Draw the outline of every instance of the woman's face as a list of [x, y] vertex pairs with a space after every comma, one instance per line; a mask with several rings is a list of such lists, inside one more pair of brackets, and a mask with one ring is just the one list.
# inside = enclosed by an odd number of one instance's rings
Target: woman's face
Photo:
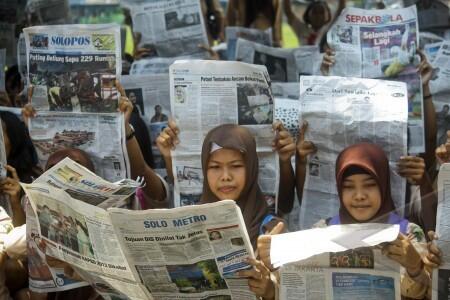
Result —
[[345, 178], [342, 185], [342, 197], [343, 203], [346, 209], [355, 220], [362, 222], [367, 221], [374, 217], [381, 207], [381, 195], [379, 187], [375, 179], [371, 175], [365, 174], [355, 174]]
[[211, 155], [207, 167], [207, 179], [209, 187], [216, 197], [217, 197], [221, 200], [229, 199], [234, 200], [238, 199], [245, 186], [246, 171], [243, 154], [238, 151], [230, 149], [222, 149], [215, 151]]

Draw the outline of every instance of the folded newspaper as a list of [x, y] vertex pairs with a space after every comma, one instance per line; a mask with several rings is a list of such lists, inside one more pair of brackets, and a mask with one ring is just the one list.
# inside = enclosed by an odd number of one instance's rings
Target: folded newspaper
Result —
[[327, 34], [328, 45], [336, 51], [335, 64], [329, 73], [336, 76], [372, 78], [382, 78], [408, 83], [408, 136], [409, 140], [408, 149], [410, 153], [420, 153], [425, 151], [425, 139], [423, 109], [422, 84], [420, 74], [417, 70], [420, 57], [416, 54], [416, 50], [419, 46], [419, 32], [416, 5], [407, 8], [378, 10], [366, 10], [355, 8], [345, 8]]
[[73, 111], [80, 112], [116, 112], [118, 105], [118, 93], [115, 83], [116, 79], [121, 73], [121, 51], [120, 26], [112, 24], [104, 25], [62, 25], [29, 27], [24, 29], [27, 56], [28, 72], [28, 82], [33, 85], [32, 103], [35, 109], [40, 110]]
[[[239, 278], [237, 271], [252, 268], [244, 260], [254, 256], [240, 209], [234, 201], [229, 200], [203, 205], [172, 209], [158, 209], [143, 211], [132, 211], [116, 208], [103, 209], [78, 200], [78, 194], [54, 187], [52, 183], [45, 180], [52, 175], [48, 175], [37, 182], [22, 185], [36, 215], [37, 229], [34, 238], [45, 242], [46, 254], [68, 263], [79, 270], [80, 274], [105, 298], [142, 299], [197, 299], [201, 298], [242, 299], [255, 299], [255, 295], [249, 289], [246, 278]], [[122, 200], [132, 195], [137, 187], [135, 183], [127, 181], [122, 185], [107, 185], [95, 178], [85, 178], [87, 171], [69, 159], [65, 159], [53, 167], [48, 173], [56, 174], [80, 188], [78, 192], [88, 190], [108, 199], [115, 197]], [[82, 173], [81, 179], [76, 173]]]
[[432, 278], [433, 282], [432, 287], [433, 299], [441, 300], [450, 298], [450, 220], [450, 197], [449, 199], [450, 191], [450, 164], [446, 163], [441, 166], [440, 169], [438, 179], [438, 205], [437, 210], [436, 233], [439, 238], [436, 242], [442, 254], [442, 264], [438, 268], [434, 270]]
[[[336, 159], [339, 153], [347, 147], [358, 142], [372, 142], [378, 144], [384, 149], [391, 165], [395, 165], [398, 160], [407, 153], [407, 85], [401, 82], [358, 78], [327, 76], [302, 76], [300, 82], [300, 104], [301, 122], [308, 121], [308, 128], [305, 135], [305, 140], [312, 141], [317, 148], [317, 152], [308, 158], [300, 219], [302, 229], [308, 229], [319, 220], [328, 218], [338, 213], [339, 205], [338, 195], [334, 176]], [[390, 173], [393, 200], [399, 213], [403, 212], [406, 183], [392, 168]]]
[[141, 33], [140, 47], [155, 49], [159, 57], [170, 57], [205, 53], [205, 50], [201, 49], [198, 45], [208, 45], [208, 41], [200, 2], [199, 0], [152, 0], [154, 1], [143, 3], [138, 3], [131, 5], [131, 14], [133, 22], [133, 31]]
[[271, 144], [274, 137], [272, 130], [273, 116], [273, 98], [270, 87], [270, 79], [265, 67], [238, 62], [218, 61], [176, 61], [170, 68], [170, 76], [171, 110], [180, 129], [179, 139], [180, 143], [172, 154], [173, 160], [173, 170], [175, 185], [175, 206], [191, 205], [199, 201], [203, 184], [203, 178], [200, 155], [204, 138], [209, 131], [220, 124], [237, 124], [248, 128], [254, 135], [256, 142], [259, 161], [259, 184], [269, 204], [275, 204], [278, 190], [279, 167], [277, 154], [273, 152]]

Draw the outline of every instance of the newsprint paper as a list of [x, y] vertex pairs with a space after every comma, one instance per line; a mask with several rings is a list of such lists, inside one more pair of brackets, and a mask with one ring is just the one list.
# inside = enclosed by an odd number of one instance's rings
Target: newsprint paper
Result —
[[115, 84], [115, 80], [121, 73], [121, 53], [120, 26], [112, 24], [104, 25], [62, 25], [29, 27], [24, 29], [27, 56], [28, 76], [28, 82], [34, 86], [32, 100], [33, 107], [37, 110], [88, 112], [116, 112], [118, 105], [118, 94]]
[[[406, 84], [401, 82], [344, 77], [323, 76], [302, 76], [300, 82], [300, 104], [301, 122], [308, 121], [308, 128], [305, 135], [305, 140], [313, 142], [317, 148], [317, 152], [308, 158], [300, 220], [302, 229], [308, 229], [319, 220], [331, 217], [338, 213], [339, 203], [335, 180], [335, 164], [338, 154], [347, 147], [358, 142], [372, 142], [382, 147], [393, 167], [400, 157], [406, 155], [407, 147], [406, 137], [407, 125], [407, 93]], [[406, 181], [393, 171], [392, 167], [390, 176], [394, 202], [401, 215], [403, 210]]]
[[155, 0], [144, 4], [136, 4], [131, 6], [131, 14], [133, 22], [133, 30], [140, 33], [142, 37], [140, 43], [140, 47], [155, 49], [159, 57], [170, 57], [195, 54], [205, 52], [198, 46], [201, 44], [208, 45], [208, 41], [200, 3], [200, 0]]
[[117, 113], [111, 114], [77, 113], [78, 114], [59, 112], [38, 112], [37, 116], [30, 119], [28, 126], [31, 138], [36, 149], [41, 166], [44, 167], [50, 155], [59, 150], [67, 148], [75, 148], [83, 150], [88, 153], [95, 167], [96, 173], [107, 180], [112, 181], [117, 181], [126, 177], [130, 174], [129, 169], [128, 155], [126, 147], [123, 115]]
[[220, 124], [237, 124], [247, 127], [253, 134], [256, 140], [259, 163], [259, 183], [262, 191], [265, 195], [269, 204], [275, 203], [277, 193], [279, 172], [277, 155], [272, 150], [271, 145], [274, 135], [272, 131], [273, 115], [273, 98], [270, 87], [270, 79], [265, 67], [238, 62], [216, 61], [177, 61], [170, 67], [170, 88], [171, 110], [181, 131], [179, 135], [180, 143], [172, 153], [173, 161], [173, 170], [175, 185], [175, 206], [180, 206], [198, 203], [202, 191], [203, 179], [200, 155], [204, 138], [209, 131]]
[[437, 269], [435, 269], [432, 277], [433, 283], [433, 291], [432, 300], [448, 300], [450, 297], [450, 216], [450, 164], [446, 163], [441, 166], [438, 178], [438, 202], [437, 215], [436, 232], [439, 238], [437, 244], [441, 251], [442, 255], [442, 265]]
[[330, 70], [331, 75], [348, 77], [379, 78], [405, 82], [408, 86], [408, 105], [409, 121], [408, 134], [409, 142], [408, 149], [410, 153], [420, 153], [425, 151], [423, 103], [421, 77], [417, 70], [420, 58], [416, 53], [419, 43], [417, 16], [417, 11], [415, 5], [407, 8], [379, 10], [366, 10], [354, 8], [345, 8], [328, 33], [327, 38], [328, 43], [336, 53], [336, 63]]
[[[143, 211], [132, 211], [116, 208], [104, 209], [79, 201], [64, 190], [52, 187], [49, 183], [22, 184], [37, 218], [37, 235], [46, 245], [46, 254], [71, 264], [105, 299], [157, 299], [161, 300], [213, 298], [242, 300], [255, 299], [255, 295], [249, 289], [246, 278], [239, 278], [235, 272], [251, 268], [244, 260], [254, 256], [241, 212], [234, 201], [227, 200], [205, 205], [171, 209], [158, 209]], [[89, 186], [99, 194], [108, 190], [95, 182], [78, 181], [75, 171], [59, 168], [68, 164], [66, 160], [53, 167], [61, 172], [67, 172], [70, 180]], [[125, 186], [114, 193], [125, 198], [135, 191], [135, 186]]]

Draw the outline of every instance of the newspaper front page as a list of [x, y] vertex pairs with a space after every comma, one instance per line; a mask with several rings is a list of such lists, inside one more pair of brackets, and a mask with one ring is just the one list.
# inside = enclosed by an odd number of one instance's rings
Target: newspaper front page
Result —
[[438, 177], [438, 204], [437, 211], [436, 234], [440, 237], [436, 242], [442, 254], [442, 264], [439, 268], [434, 270], [432, 278], [433, 282], [432, 299], [435, 300], [447, 300], [450, 296], [450, 217], [450, 165], [449, 163], [441, 165]]
[[236, 60], [248, 63], [266, 66], [270, 77], [273, 82], [298, 82], [299, 76], [304, 75], [314, 75], [315, 65], [319, 60], [319, 50], [317, 46], [308, 46], [291, 49], [278, 48], [262, 45], [256, 42], [249, 41], [244, 39], [238, 38], [236, 48]]
[[416, 53], [419, 43], [417, 16], [417, 10], [415, 5], [407, 8], [379, 10], [365, 10], [354, 8], [345, 8], [328, 33], [327, 38], [328, 44], [336, 51], [336, 63], [330, 70], [330, 75], [341, 76], [371, 78], [385, 78], [390, 80], [406, 82], [408, 86], [409, 128], [408, 127], [409, 142], [408, 149], [410, 153], [420, 153], [425, 151], [425, 142], [422, 88], [420, 74], [416, 71], [419, 63], [419, 57]]
[[117, 181], [127, 177], [129, 170], [128, 154], [126, 148], [123, 116], [120, 114], [69, 113], [59, 112], [39, 112], [35, 118], [31, 118], [28, 126], [31, 138], [36, 149], [41, 166], [45, 166], [48, 158], [51, 154], [59, 150], [67, 148], [77, 148], [86, 151], [94, 164], [97, 174], [103, 178], [110, 181]]
[[249, 129], [255, 137], [260, 164], [259, 181], [261, 189], [267, 197], [269, 203], [275, 203], [278, 187], [279, 172], [277, 155], [272, 150], [271, 144], [274, 137], [272, 130], [273, 116], [273, 98], [270, 87], [270, 79], [265, 67], [238, 62], [203, 61], [177, 61], [170, 67], [170, 88], [171, 110], [181, 130], [179, 136], [180, 142], [173, 154], [173, 169], [175, 185], [175, 205], [179, 206], [183, 204], [198, 201], [201, 194], [203, 181], [200, 155], [204, 138], [209, 131], [219, 125], [228, 123], [242, 125]]
[[[237, 271], [252, 268], [244, 261], [249, 257], [254, 257], [252, 248], [240, 210], [234, 201], [228, 200], [200, 206], [191, 206], [186, 208], [139, 211], [111, 208], [107, 211], [77, 200], [62, 189], [54, 188], [50, 183], [34, 183], [22, 185], [37, 216], [37, 230], [35, 237], [39, 244], [46, 243], [45, 254], [49, 255], [66, 262], [81, 270], [80, 274], [102, 294], [113, 296], [126, 295], [125, 299], [197, 299], [202, 298], [255, 299], [255, 295], [248, 288], [247, 279], [238, 277]], [[135, 185], [121, 188], [114, 193], [125, 198], [135, 191]], [[85, 184], [101, 193], [108, 190], [98, 182], [90, 182], [84, 183], [82, 179], [79, 184]], [[76, 164], [67, 159], [53, 167], [58, 170], [70, 163]]]
[[358, 142], [372, 142], [382, 147], [388, 158], [392, 167], [390, 176], [392, 196], [399, 213], [403, 215], [404, 197], [406, 185], [405, 180], [393, 171], [399, 158], [407, 154], [407, 143], [406, 139], [407, 125], [407, 93], [406, 84], [400, 82], [357, 78], [326, 76], [302, 76], [300, 82], [300, 106], [301, 118], [300, 122], [307, 121], [309, 125], [304, 139], [313, 142], [317, 148], [317, 152], [308, 158], [306, 175], [300, 219], [302, 229], [310, 228], [319, 220], [334, 216], [338, 213], [339, 203], [335, 180], [335, 164], [338, 154], [347, 147]]
[[228, 60], [236, 60], [236, 45], [239, 38], [254, 42], [260, 44], [268, 46], [272, 46], [272, 28], [268, 28], [268, 29], [264, 31], [252, 28], [238, 27], [233, 27], [229, 26], [225, 28], [225, 33], [227, 49], [227, 54]]
[[205, 52], [198, 45], [209, 45], [201, 8], [200, 0], [155, 0], [144, 4], [131, 5], [131, 14], [133, 22], [133, 28], [134, 32], [139, 32], [142, 36], [140, 46], [142, 47], [155, 49], [159, 57], [171, 57], [196, 54]]
[[41, 110], [85, 112], [113, 112], [117, 111], [119, 96], [115, 84], [116, 79], [121, 73], [121, 55], [120, 26], [112, 24], [104, 25], [62, 25], [29, 27], [24, 29], [27, 56], [28, 76], [28, 82], [33, 85], [32, 104], [36, 110]]
[[156, 143], [157, 138], [167, 125], [171, 112], [170, 103], [169, 74], [155, 74], [153, 75], [130, 75], [122, 77], [121, 82], [128, 97], [138, 109], [142, 118], [147, 125], [152, 145], [152, 150], [155, 166], [155, 171], [164, 177], [166, 173], [164, 160], [160, 153]]

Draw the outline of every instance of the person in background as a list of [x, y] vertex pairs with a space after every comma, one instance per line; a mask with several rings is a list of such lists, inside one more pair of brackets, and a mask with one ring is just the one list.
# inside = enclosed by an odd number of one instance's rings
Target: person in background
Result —
[[227, 26], [235, 26], [259, 29], [260, 30], [265, 30], [272, 27], [273, 43], [275, 47], [282, 47], [282, 9], [280, 0], [229, 0], [226, 15]]

